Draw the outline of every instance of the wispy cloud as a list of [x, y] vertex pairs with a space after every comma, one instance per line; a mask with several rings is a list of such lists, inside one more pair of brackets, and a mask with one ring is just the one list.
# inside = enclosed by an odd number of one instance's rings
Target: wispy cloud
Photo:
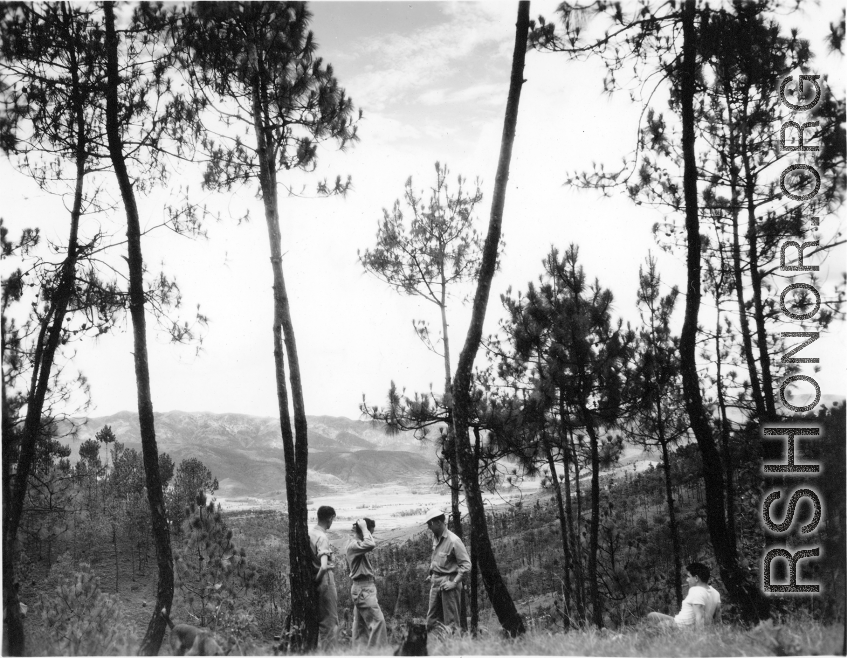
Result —
[[484, 83], [458, 89], [440, 88], [429, 90], [420, 95], [418, 99], [422, 104], [432, 106], [446, 104], [466, 103], [470, 102], [480, 104], [498, 106], [503, 105], [508, 91], [508, 80], [501, 83]]
[[[426, 104], [439, 103], [440, 93], [447, 102], [457, 102], [461, 97], [455, 94], [460, 90], [470, 100], [477, 100], [466, 86], [468, 72], [473, 71], [476, 76], [485, 76], [493, 61], [508, 57], [512, 46], [513, 21], [505, 17], [506, 8], [510, 17], [515, 8], [509, 5], [477, 3], [452, 3], [438, 6], [444, 15], [445, 22], [408, 32], [408, 26], [404, 26], [405, 32], [384, 33], [380, 39], [354, 43], [351, 52], [354, 56], [381, 64], [362, 69], [359, 74], [346, 81], [346, 86], [355, 96], [368, 99], [368, 106], [374, 110], [382, 110], [399, 100], [407, 100], [410, 95]], [[492, 81], [478, 79], [480, 90]], [[431, 89], [431, 85], [438, 85], [438, 89]]]

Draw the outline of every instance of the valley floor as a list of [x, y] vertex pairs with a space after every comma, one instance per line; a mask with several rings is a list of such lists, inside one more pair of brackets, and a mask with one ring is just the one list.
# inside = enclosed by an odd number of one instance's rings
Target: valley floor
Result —
[[[433, 473], [423, 473], [416, 477], [364, 487], [347, 486], [324, 492], [309, 498], [310, 521], [314, 521], [317, 508], [323, 505], [333, 506], [337, 514], [335, 525], [328, 534], [331, 542], [339, 548], [347, 541], [350, 526], [356, 519], [366, 516], [376, 521], [376, 540], [387, 544], [402, 542], [425, 530], [423, 520], [427, 511], [434, 506], [446, 510], [450, 508], [450, 495], [446, 487], [434, 484]], [[503, 486], [497, 493], [483, 492], [483, 498], [489, 510], [502, 511], [510, 506], [533, 504], [538, 497], [550, 497], [550, 492], [541, 488], [541, 477], [516, 478], [516, 486]], [[627, 446], [615, 467], [600, 474], [603, 479], [627, 470], [631, 476], [657, 464], [657, 457], [649, 451], [637, 446]], [[237, 497], [215, 496], [225, 511], [233, 513], [261, 509], [287, 512], [287, 507], [284, 499], [268, 497]], [[590, 482], [590, 473], [582, 476], [582, 483]], [[460, 507], [464, 515], [468, 513], [463, 502]]]

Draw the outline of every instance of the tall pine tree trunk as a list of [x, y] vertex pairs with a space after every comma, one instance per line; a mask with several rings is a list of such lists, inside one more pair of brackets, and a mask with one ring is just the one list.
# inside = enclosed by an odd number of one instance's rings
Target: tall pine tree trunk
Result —
[[696, 361], [697, 322], [701, 297], [700, 239], [694, 127], [695, 123], [694, 100], [697, 69], [696, 58], [697, 54], [695, 16], [696, 7], [695, 0], [685, 0], [682, 13], [683, 41], [682, 64], [678, 77], [680, 88], [679, 100], [682, 118], [683, 182], [687, 244], [687, 291], [684, 321], [680, 339], [680, 357], [685, 401], [693, 432], [702, 456], [704, 485], [706, 493], [706, 518], [711, 540], [723, 582], [733, 602], [738, 605], [743, 617], [749, 620], [768, 618], [769, 602], [739, 566], [737, 556], [730, 546], [724, 504], [724, 486], [720, 457], [703, 404]]
[[[6, 400], [6, 383], [3, 377], [2, 385], [2, 466], [3, 544], [2, 548], [3, 606], [5, 650], [10, 656], [22, 656], [25, 651], [25, 637], [14, 567], [14, 552], [15, 548], [8, 531], [12, 493], [12, 483], [11, 464], [14, 457], [16, 436], [13, 431], [12, 422]], [[2, 343], [3, 353], [7, 351], [6, 336], [6, 317], [2, 321]]]
[[[311, 564], [311, 550], [308, 536], [307, 477], [308, 452], [306, 415], [293, 325], [282, 268], [282, 257], [275, 163], [270, 155], [273, 149], [264, 109], [268, 107], [269, 100], [262, 82], [265, 78], [256, 49], [251, 45], [249, 55], [255, 74], [253, 85], [253, 117], [260, 171], [260, 182], [270, 245], [274, 295], [273, 338], [276, 385], [285, 463], [286, 490], [289, 525], [289, 552], [291, 591], [291, 628], [301, 629], [293, 638], [297, 651], [308, 651], [317, 647], [318, 633], [317, 598]], [[286, 353], [290, 372], [291, 400], [294, 413], [294, 432], [292, 432], [285, 364]]]
[[[446, 451], [448, 455], [450, 488], [451, 492], [451, 507], [452, 531], [462, 539], [461, 513], [459, 508], [460, 488], [458, 458], [455, 443], [455, 435], [452, 427], [448, 427], [445, 443]], [[443, 270], [441, 276], [441, 301], [439, 305], [441, 315], [444, 352], [445, 384], [444, 393], [448, 411], [452, 411], [452, 387], [450, 349], [446, 311], [446, 283]]]
[[[463, 535], [459, 503], [460, 495], [460, 481], [457, 452], [455, 442], [455, 434], [451, 423], [447, 430], [445, 440], [445, 449], [448, 455], [449, 473], [449, 484], [451, 495], [451, 519], [452, 531], [461, 539]], [[441, 314], [444, 351], [445, 383], [444, 394], [449, 413], [452, 413], [452, 390], [450, 352], [446, 311], [446, 282], [442, 268], [441, 277], [441, 301], [439, 305]], [[467, 631], [467, 598], [464, 583], [461, 589], [460, 608], [460, 626], [463, 631]]]
[[669, 454], [662, 411], [660, 390], [656, 393], [655, 402], [657, 414], [656, 418], [658, 434], [658, 440], [662, 450], [662, 456], [665, 475], [666, 498], [669, 515], [669, 525], [671, 534], [674, 563], [674, 583], [677, 605], [681, 610], [682, 600], [682, 574], [681, 553], [678, 527], [675, 510], [675, 505], [673, 496]]
[[667, 501], [669, 517], [669, 527], [671, 535], [674, 565], [674, 586], [677, 605], [681, 608], [683, 598], [682, 593], [681, 570], [682, 570], [681, 555], [678, 526], [676, 515], [675, 504], [673, 496], [670, 463], [667, 441], [660, 440], [665, 477], [666, 501]]
[[716, 316], [715, 344], [716, 356], [716, 388], [720, 422], [721, 457], [724, 470], [726, 497], [726, 516], [728, 528], [727, 538], [733, 554], [737, 549], [735, 518], [735, 494], [733, 482], [732, 463], [729, 444], [731, 428], [728, 416], [728, 411], [722, 376], [722, 368], [723, 362], [720, 350], [721, 324], [721, 311], [716, 288], [715, 301], [717, 311]]
[[[4, 594], [5, 610], [10, 611], [7, 616], [8, 650], [13, 656], [24, 653], [24, 632], [14, 576], [15, 546], [30, 474], [35, 457], [36, 444], [42, 429], [44, 404], [53, 366], [69, 304], [73, 295], [78, 254], [78, 230], [83, 198], [83, 186], [87, 156], [87, 144], [82, 93], [75, 47], [71, 45], [68, 49], [71, 90], [76, 134], [75, 155], [75, 188], [71, 212], [67, 255], [62, 265], [57, 287], [51, 296], [48, 313], [42, 321], [36, 346], [24, 425], [14, 481], [4, 473], [4, 520], [3, 524]], [[11, 429], [4, 416], [4, 459], [8, 468], [14, 458]], [[65, 11], [67, 38], [73, 39], [67, 11]]]
[[478, 603], [478, 558], [475, 546], [473, 542], [473, 533], [471, 533], [471, 539], [470, 558], [472, 563], [470, 575], [470, 631], [475, 637], [478, 631], [479, 616]]
[[472, 368], [482, 336], [483, 325], [493, 277], [495, 273], [511, 154], [515, 136], [529, 25], [529, 1], [522, 0], [519, 4], [509, 92], [494, 190], [488, 232], [486, 237], [468, 333], [459, 360], [453, 384], [454, 425], [459, 462], [471, 523], [472, 541], [475, 545], [483, 581], [497, 617], [506, 632], [513, 636], [524, 633], [525, 627], [498, 569], [488, 532], [484, 506], [479, 485], [477, 463], [469, 440], [469, 428], [473, 413], [471, 392]]
[[[567, 428], [570, 459], [564, 462], [565, 482], [565, 494], [568, 528], [571, 539], [575, 585], [574, 590], [579, 621], [584, 621], [586, 617], [584, 594], [584, 578], [582, 564], [582, 554], [581, 543], [577, 534], [581, 523], [581, 501], [579, 475], [579, 468], [572, 428]], [[568, 461], [573, 462], [577, 504], [577, 526], [575, 530], [572, 512], [572, 503], [570, 490], [569, 467]], [[563, 397], [560, 397], [560, 409], [564, 415], [564, 404]]]
[[103, 3], [106, 31], [105, 41], [107, 56], [106, 125], [110, 158], [118, 183], [127, 218], [130, 313], [133, 327], [134, 359], [137, 389], [137, 401], [146, 487], [153, 531], [157, 552], [158, 576], [156, 603], [139, 651], [146, 655], [157, 655], [166, 630], [166, 618], [160, 612], [170, 613], [174, 590], [173, 562], [170, 538], [160, 478], [148, 363], [140, 222], [133, 188], [126, 166], [119, 120], [120, 107], [119, 98], [120, 78], [118, 58], [119, 38], [115, 29], [114, 2]]
[[764, 309], [762, 297], [762, 278], [759, 269], [758, 257], [757, 230], [755, 210], [754, 185], [749, 153], [750, 145], [745, 130], [742, 134], [741, 156], [745, 175], [745, 192], [748, 220], [747, 234], [748, 248], [748, 257], [753, 295], [753, 306], [761, 373], [761, 380], [766, 414], [769, 419], [774, 419], [776, 415], [775, 399], [768, 348]]
[[564, 584], [564, 604], [566, 613], [565, 620], [565, 627], [570, 627], [571, 597], [571, 588], [569, 568], [571, 560], [565, 509], [559, 479], [556, 471], [554, 458], [549, 444], [545, 437], [545, 452], [553, 486], [557, 504], [557, 509], [559, 520], [562, 539]]
[[[479, 616], [479, 601], [478, 597], [479, 573], [475, 546], [472, 539], [473, 535], [473, 531], [471, 528], [471, 559], [472, 563], [470, 577], [470, 630], [475, 636], [478, 630]], [[481, 434], [478, 425], [474, 425], [473, 430], [475, 439], [474, 450], [474, 460], [479, 463], [481, 451]]]
[[758, 373], [756, 366], [748, 315], [745, 301], [740, 250], [739, 219], [738, 190], [738, 171], [735, 165], [735, 152], [734, 119], [729, 101], [729, 84], [724, 84], [727, 101], [728, 119], [727, 124], [729, 132], [730, 152], [729, 162], [732, 230], [733, 239], [732, 252], [734, 282], [745, 358], [751, 386], [751, 392], [755, 405], [757, 417], [762, 418], [765, 412], [765, 404]]
[[581, 410], [590, 442], [591, 466], [591, 517], [589, 535], [588, 578], [592, 609], [592, 621], [600, 629], [603, 625], [603, 603], [600, 596], [597, 567], [599, 543], [600, 492], [599, 483], [599, 441], [592, 415], [584, 405]]

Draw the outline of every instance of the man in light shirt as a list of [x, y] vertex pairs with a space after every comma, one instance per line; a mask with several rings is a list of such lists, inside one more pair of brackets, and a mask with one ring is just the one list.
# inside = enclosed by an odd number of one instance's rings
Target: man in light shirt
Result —
[[353, 615], [352, 639], [353, 645], [366, 643], [369, 649], [388, 643], [385, 619], [378, 602], [374, 573], [369, 554], [376, 547], [372, 533], [375, 527], [375, 522], [367, 517], [356, 521], [353, 526], [353, 536], [346, 546], [346, 556], [352, 582], [351, 593], [354, 608]]
[[334, 508], [328, 506], [320, 506], [317, 511], [317, 524], [309, 530], [309, 539], [312, 556], [312, 562], [315, 579], [317, 595], [317, 607], [319, 623], [319, 639], [322, 646], [327, 647], [334, 645], [336, 638], [338, 621], [337, 616], [337, 595], [333, 572], [334, 566], [332, 552], [326, 532], [331, 526], [336, 516]]
[[431, 565], [428, 578], [431, 583], [427, 621], [427, 627], [432, 630], [439, 621], [442, 625], [460, 628], [460, 608], [462, 581], [464, 574], [470, 571], [471, 565], [467, 550], [459, 537], [446, 528], [446, 515], [438, 508], [433, 508], [427, 513], [425, 521], [433, 536]]
[[688, 628], [701, 629], [705, 626], [720, 623], [720, 610], [721, 606], [720, 595], [715, 589], [708, 584], [710, 576], [710, 570], [705, 564], [695, 562], [688, 565], [685, 569], [686, 580], [689, 589], [678, 614], [672, 617], [661, 613], [651, 612], [646, 616], [648, 620], [660, 625], [677, 628]]

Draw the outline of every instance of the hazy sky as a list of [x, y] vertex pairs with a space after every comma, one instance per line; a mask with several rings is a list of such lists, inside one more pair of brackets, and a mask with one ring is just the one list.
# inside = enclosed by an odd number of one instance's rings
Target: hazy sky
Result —
[[[431, 186], [436, 159], [470, 179], [480, 177], [485, 198], [477, 213], [482, 231], [486, 225], [500, 142], [514, 36], [516, 3], [321, 2], [312, 4], [314, 33], [322, 56], [332, 64], [341, 83], [364, 113], [359, 143], [345, 153], [325, 150], [315, 177], [290, 181], [294, 187], [338, 174], [353, 176], [353, 190], [345, 199], [281, 199], [284, 263], [303, 376], [307, 413], [356, 417], [363, 392], [370, 403], [381, 403], [392, 379], [409, 391], [443, 388], [443, 364], [413, 334], [412, 320], [425, 319], [439, 326], [436, 306], [401, 296], [361, 269], [356, 252], [372, 246], [381, 212], [403, 193], [404, 181], [412, 174], [417, 190]], [[602, 69], [598, 62], [571, 63], [563, 55], [528, 53], [504, 219], [506, 250], [492, 289], [485, 333], [493, 332], [503, 314], [499, 296], [509, 286], [521, 290], [542, 271], [540, 262], [552, 244], [562, 249], [577, 242], [587, 274], [615, 292], [615, 313], [634, 322], [638, 269], [650, 249], [657, 255], [664, 280], [684, 285], [683, 256], [659, 253], [650, 229], [662, 216], [620, 196], [608, 199], [562, 186], [568, 173], [601, 162], [614, 166], [634, 147], [639, 110], [624, 95], [602, 96]], [[208, 223], [209, 240], [190, 240], [159, 229], [144, 239], [145, 259], [152, 271], [161, 266], [178, 278], [187, 316], [197, 303], [210, 319], [199, 354], [191, 347], [169, 345], [165, 335], [150, 331], [151, 382], [155, 410], [232, 412], [272, 416], [277, 414], [271, 335], [272, 297], [267, 231], [254, 185], [223, 194], [200, 190], [200, 169], [176, 164], [169, 189], [153, 193], [141, 203], [143, 225], [152, 226], [163, 220], [162, 204], [183, 185], [222, 220]], [[74, 363], [90, 380], [95, 407], [88, 414], [96, 417], [136, 407], [131, 332], [127, 331], [77, 344]], [[61, 198], [40, 193], [33, 183], [3, 162], [0, 171], [1, 213], [15, 234], [24, 226], [41, 225], [47, 238], [64, 239], [67, 219]], [[818, 379], [826, 392], [844, 391], [844, 330], [815, 353], [827, 356]], [[449, 308], [454, 365], [466, 331], [470, 308], [461, 304], [469, 289], [461, 290]], [[841, 9], [827, 4], [813, 19], [818, 36]], [[556, 2], [532, 3], [531, 15], [553, 18]], [[121, 237], [120, 214], [114, 219], [90, 217]], [[822, 65], [833, 69], [843, 62], [831, 55]], [[234, 219], [248, 210], [252, 220], [238, 225]], [[843, 251], [832, 261], [843, 269]]]

